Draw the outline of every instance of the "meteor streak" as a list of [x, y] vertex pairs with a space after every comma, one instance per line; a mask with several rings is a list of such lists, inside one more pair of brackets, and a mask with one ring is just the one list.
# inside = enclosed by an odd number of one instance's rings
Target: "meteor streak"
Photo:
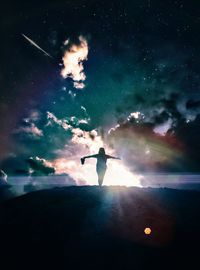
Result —
[[47, 56], [51, 58], [54, 58], [39, 46], [32, 40], [25, 35], [23, 34], [21, 35], [27, 40], [34, 46], [41, 51]]

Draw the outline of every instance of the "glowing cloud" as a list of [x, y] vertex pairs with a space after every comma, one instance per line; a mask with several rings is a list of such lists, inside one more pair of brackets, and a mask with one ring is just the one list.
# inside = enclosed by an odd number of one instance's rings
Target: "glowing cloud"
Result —
[[72, 78], [74, 82], [74, 87], [78, 89], [83, 89], [86, 85], [82, 82], [86, 80], [86, 76], [84, 72], [83, 61], [87, 60], [88, 52], [88, 43], [86, 39], [82, 36], [80, 36], [79, 39], [79, 44], [70, 44], [70, 40], [69, 39], [64, 42], [64, 45], [68, 48], [65, 50], [63, 58], [62, 57], [64, 67], [61, 71], [61, 76], [64, 78]]
[[4, 183], [7, 183], [7, 174], [2, 170], [0, 170], [0, 185]]
[[[83, 110], [85, 115], [85, 118], [82, 118], [80, 119], [74, 116], [71, 117], [66, 119], [59, 119], [52, 113], [47, 111], [47, 118], [48, 122], [47, 122], [46, 126], [50, 126], [54, 123], [60, 126], [65, 130], [67, 131], [68, 130], [72, 131], [72, 133], [76, 133], [76, 129], [73, 127], [76, 127], [82, 124], [88, 125], [90, 121], [90, 119], [88, 115], [87, 114], [86, 110]], [[78, 133], [83, 131], [79, 129], [77, 130], [80, 130]]]
[[66, 120], [61, 120], [56, 117], [53, 113], [49, 112], [47, 112], [47, 119], [49, 120], [47, 124], [47, 126], [51, 125], [52, 123], [53, 122], [57, 124], [63, 128], [63, 129], [67, 130], [71, 128], [70, 124], [69, 126]]
[[128, 122], [129, 121], [132, 119], [140, 120], [145, 118], [144, 114], [138, 111], [134, 112], [130, 113], [130, 114], [127, 118]]
[[28, 126], [21, 127], [16, 130], [15, 129], [15, 133], [24, 133], [36, 139], [43, 136], [43, 131], [38, 128], [34, 123], [30, 123], [30, 125]]
[[161, 123], [163, 124], [157, 126], [154, 128], [154, 132], [164, 136], [171, 127], [172, 125], [172, 121], [173, 123], [172, 119], [168, 119], [165, 123]]

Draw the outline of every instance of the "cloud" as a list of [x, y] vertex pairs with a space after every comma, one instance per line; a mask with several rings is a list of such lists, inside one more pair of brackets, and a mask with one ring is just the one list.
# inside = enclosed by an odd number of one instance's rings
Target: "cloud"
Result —
[[155, 125], [154, 123], [146, 122], [146, 118], [132, 118], [128, 117], [126, 120], [120, 123], [114, 128], [109, 131], [109, 140], [111, 145], [116, 149], [122, 152], [124, 157], [125, 163], [131, 170], [141, 172], [156, 172], [170, 170], [180, 170], [179, 164], [183, 157], [183, 146], [181, 142], [177, 138], [176, 134], [171, 133], [167, 133], [162, 136], [154, 131]]
[[200, 100], [188, 100], [186, 103], [186, 108], [189, 109], [194, 109], [192, 110], [199, 109], [200, 107]]
[[130, 113], [130, 114], [127, 118], [128, 121], [131, 121], [132, 119], [136, 119], [136, 122], [139, 122], [140, 120], [145, 118], [145, 115], [142, 113], [138, 111], [134, 112]]
[[185, 164], [184, 169], [187, 173], [188, 171], [193, 172], [199, 172], [200, 168], [199, 169], [200, 158], [199, 154], [200, 150], [199, 138], [200, 128], [200, 114], [198, 114], [194, 120], [188, 121], [185, 119], [178, 122], [176, 126], [175, 125], [171, 131], [171, 132], [175, 134], [178, 140], [181, 141], [184, 146], [184, 150], [186, 159], [186, 166]]
[[37, 139], [43, 136], [43, 131], [40, 129], [33, 123], [26, 122], [25, 126], [22, 126], [15, 130], [14, 133], [20, 133], [24, 134], [23, 133], [27, 135], [33, 137], [31, 138]]
[[23, 119], [25, 120], [23, 121], [28, 122], [36, 122], [40, 120], [40, 112], [37, 110], [31, 110], [28, 117]]
[[64, 78], [71, 78], [74, 82], [74, 87], [77, 89], [83, 89], [85, 86], [84, 82], [86, 78], [86, 76], [84, 72], [83, 61], [87, 60], [88, 52], [89, 51], [87, 39], [82, 36], [79, 36], [78, 41], [78, 43], [72, 43], [69, 39], [64, 42], [65, 48], [64, 54], [63, 59], [62, 57], [64, 67], [61, 71], [61, 76]]
[[65, 130], [71, 129], [69, 128], [71, 127], [64, 118], [64, 120], [62, 120], [58, 119], [53, 113], [47, 111], [47, 119], [49, 120], [47, 124], [45, 125], [48, 126], [52, 125], [52, 122], [57, 124], [63, 128]]
[[156, 133], [159, 133], [161, 135], [165, 135], [167, 132], [172, 126], [172, 119], [168, 119], [167, 121], [161, 124], [156, 126], [154, 129], [155, 134]]
[[6, 184], [7, 184], [7, 174], [2, 170], [0, 170], [0, 186]]
[[75, 81], [74, 83], [74, 87], [77, 89], [82, 89], [86, 86], [85, 85], [83, 82], [79, 82]]
[[44, 136], [42, 129], [41, 129], [36, 125], [39, 121], [41, 116], [40, 117], [40, 112], [37, 110], [31, 110], [28, 116], [29, 117], [23, 118], [23, 119], [20, 127], [14, 130], [13, 133], [15, 134], [24, 135], [35, 140], [37, 140]]
[[75, 116], [67, 117], [63, 119], [59, 119], [52, 113], [47, 111], [47, 117], [48, 121], [46, 125], [47, 126], [52, 126], [53, 124], [57, 124], [57, 125], [62, 127], [63, 129], [67, 131], [68, 130], [73, 133], [73, 128], [81, 127], [83, 131], [85, 129], [87, 130], [89, 126], [90, 121], [90, 117], [89, 117], [85, 108], [81, 106], [81, 108], [84, 113], [84, 117], [80, 118], [79, 118]]
[[42, 158], [36, 157], [35, 158], [31, 157], [27, 160], [28, 165], [29, 163], [31, 175], [50, 175], [55, 173], [55, 169], [52, 167], [51, 163], [46, 160]]

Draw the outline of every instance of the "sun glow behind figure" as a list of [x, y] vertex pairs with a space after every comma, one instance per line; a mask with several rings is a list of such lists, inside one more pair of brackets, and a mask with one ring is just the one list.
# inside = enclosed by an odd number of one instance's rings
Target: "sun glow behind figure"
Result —
[[[68, 160], [64, 158], [57, 160], [54, 165], [57, 169], [57, 173], [67, 173], [77, 181], [77, 184], [94, 185], [98, 184], [97, 180], [96, 165], [96, 159], [91, 159], [86, 161], [84, 166], [80, 165], [80, 160]], [[104, 181], [104, 185], [112, 185], [133, 186], [142, 187], [140, 180], [143, 177], [140, 175], [134, 174], [128, 170], [127, 166], [124, 166], [123, 161], [119, 160], [111, 160], [107, 162], [108, 167], [105, 176]]]
[[[88, 131], [84, 131], [77, 127], [75, 128], [69, 125], [68, 125], [67, 129], [70, 129], [72, 136], [70, 141], [65, 146], [62, 150], [55, 151], [57, 158], [51, 161], [51, 165], [55, 170], [57, 175], [63, 174], [67, 174], [76, 181], [77, 185], [98, 185], [98, 179], [96, 171], [96, 159], [87, 159], [83, 167], [79, 159], [84, 156], [93, 155], [98, 153], [100, 147], [104, 147], [107, 154], [113, 156], [119, 156], [122, 160], [108, 160], [107, 165], [107, 169], [104, 180], [104, 185], [114, 185], [131, 186], [135, 186], [142, 187], [141, 182], [143, 176], [135, 174], [128, 169], [123, 162], [123, 157], [119, 153], [115, 153], [115, 150], [108, 146], [103, 138], [99, 134], [97, 130]], [[53, 116], [52, 120], [62, 126], [66, 123], [54, 117]]]
[[[98, 133], [93, 131], [94, 138], [92, 139], [88, 132], [84, 132], [83, 136], [76, 132], [75, 131], [71, 143], [71, 144], [66, 146], [66, 150], [63, 150], [62, 157], [58, 158], [54, 161], [52, 165], [56, 170], [57, 174], [67, 173], [79, 184], [94, 185], [98, 184], [97, 178], [98, 179], [96, 171], [96, 159], [87, 159], [84, 165], [85, 166], [81, 165], [80, 159], [82, 156], [94, 154], [98, 153], [99, 148], [104, 146], [107, 154], [110, 155], [115, 155], [114, 150], [104, 144], [101, 137]], [[112, 185], [133, 186], [142, 187], [140, 180], [141, 180], [143, 176], [132, 173], [123, 163], [123, 157], [122, 160], [108, 160], [107, 165], [107, 169], [104, 180], [104, 185]]]
[[142, 177], [141, 175], [133, 174], [123, 163], [123, 161], [119, 160], [109, 160], [107, 164], [108, 164], [108, 167], [105, 175], [104, 182], [105, 185], [116, 185], [129, 186], [133, 186], [142, 187], [141, 183], [140, 185], [140, 180]]

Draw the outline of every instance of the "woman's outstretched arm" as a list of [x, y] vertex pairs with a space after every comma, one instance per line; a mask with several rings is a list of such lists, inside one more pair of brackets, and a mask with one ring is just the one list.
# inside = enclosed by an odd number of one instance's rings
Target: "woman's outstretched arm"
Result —
[[85, 156], [83, 157], [84, 159], [89, 158], [95, 158], [99, 155], [96, 154], [94, 155]]
[[106, 158], [109, 159], [119, 159], [120, 161], [120, 158], [119, 157], [109, 156], [111, 155], [106, 155]]
[[88, 158], [95, 158], [99, 155], [96, 154], [95, 155], [91, 155], [82, 157], [80, 160], [81, 160], [81, 161], [82, 166], [85, 162], [85, 159]]

